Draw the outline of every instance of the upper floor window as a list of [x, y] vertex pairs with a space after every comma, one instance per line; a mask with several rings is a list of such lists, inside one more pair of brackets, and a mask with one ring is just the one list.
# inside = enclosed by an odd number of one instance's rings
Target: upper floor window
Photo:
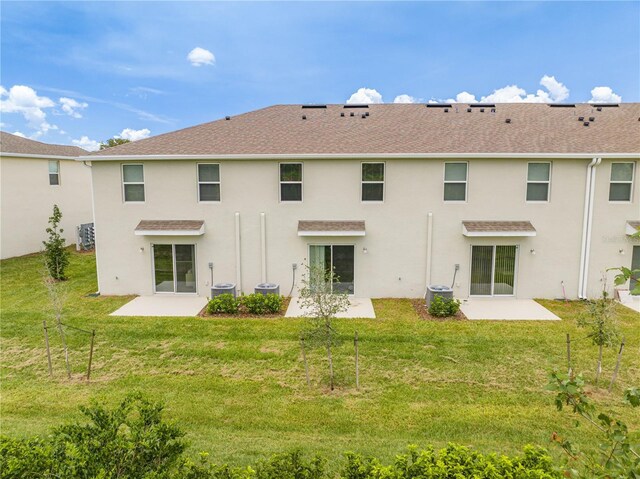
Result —
[[616, 202], [630, 202], [632, 197], [632, 189], [635, 163], [631, 162], [627, 162], [623, 163], [612, 163], [611, 165], [609, 201]]
[[361, 188], [361, 201], [369, 201], [380, 202], [384, 200], [384, 187], [385, 165], [384, 163], [362, 163], [362, 172], [361, 179], [362, 183]]
[[280, 163], [279, 168], [280, 192], [280, 201], [285, 202], [298, 202], [302, 201], [302, 192], [303, 170], [302, 163]]
[[549, 201], [550, 180], [551, 163], [547, 162], [532, 162], [528, 164], [526, 201], [533, 202], [545, 202]]
[[201, 202], [219, 202], [221, 197], [220, 190], [220, 164], [198, 164], [198, 200]]
[[60, 165], [59, 161], [55, 160], [51, 160], [48, 162], [49, 180], [49, 185], [60, 185]]
[[468, 164], [465, 162], [445, 162], [444, 183], [444, 201], [455, 201], [462, 202], [466, 201], [467, 192]]
[[141, 164], [122, 164], [123, 189], [124, 201], [127, 202], [144, 202], [145, 200], [144, 178], [143, 165]]

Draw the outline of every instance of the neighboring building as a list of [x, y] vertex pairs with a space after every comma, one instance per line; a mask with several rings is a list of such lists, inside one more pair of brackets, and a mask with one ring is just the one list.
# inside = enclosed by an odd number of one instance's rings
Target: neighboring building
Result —
[[465, 104], [279, 105], [104, 150], [81, 158], [91, 160], [95, 209], [99, 287], [102, 294], [190, 293], [208, 297], [212, 281], [237, 283], [240, 291], [250, 293], [258, 282], [278, 282], [284, 295], [292, 288], [293, 263], [297, 282], [307, 262], [334, 267], [341, 280], [338, 287], [360, 297], [421, 297], [429, 284], [453, 284], [456, 297], [483, 296], [570, 298], [598, 296], [606, 268], [638, 262], [640, 242], [630, 237], [640, 221], [640, 191], [637, 168], [640, 151], [640, 103], [615, 105]]
[[83, 223], [93, 222], [91, 188], [91, 169], [74, 159], [88, 153], [84, 150], [74, 146], [53, 145], [27, 139], [0, 131], [0, 158], [1, 204], [0, 225], [1, 229], [0, 248], [0, 255], [2, 259], [40, 251], [43, 247], [42, 242], [48, 238], [46, 231], [54, 203], [59, 206], [63, 216], [61, 225], [64, 230], [64, 236], [68, 244], [76, 244], [76, 227]]

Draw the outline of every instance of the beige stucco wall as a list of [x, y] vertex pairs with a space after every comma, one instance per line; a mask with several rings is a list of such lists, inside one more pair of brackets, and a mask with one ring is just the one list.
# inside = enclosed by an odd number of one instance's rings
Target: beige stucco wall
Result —
[[76, 238], [75, 227], [82, 223], [92, 222], [91, 174], [89, 168], [74, 160], [60, 160], [60, 184], [56, 186], [49, 185], [48, 166], [48, 159], [25, 158], [15, 158], [2, 156], [0, 160], [1, 202], [0, 225], [1, 230], [0, 247], [2, 259], [40, 251], [42, 247], [42, 241], [47, 239], [48, 218], [51, 216], [54, 203], [59, 206], [63, 215], [61, 225], [64, 230], [64, 235], [68, 244], [75, 244]]
[[[267, 236], [267, 281], [279, 283], [284, 294], [291, 290], [291, 263], [304, 264], [310, 244], [355, 244], [355, 296], [386, 297], [418, 297], [424, 294], [426, 279], [427, 215], [433, 213], [432, 284], [451, 284], [455, 264], [461, 264], [454, 289], [456, 297], [468, 297], [471, 244], [519, 244], [516, 297], [562, 297], [562, 283], [569, 298], [577, 297], [586, 171], [588, 160], [562, 159], [553, 160], [550, 202], [538, 204], [525, 202], [527, 159], [470, 159], [467, 202], [458, 205], [442, 201], [444, 160], [393, 160], [386, 161], [385, 202], [369, 204], [360, 202], [360, 160], [304, 160], [304, 200], [302, 204], [278, 203], [278, 161], [221, 161], [222, 201], [218, 204], [197, 203], [196, 161], [147, 161], [144, 166], [146, 198], [145, 204], [123, 203], [120, 162], [94, 162], [92, 167], [96, 208], [97, 250], [101, 294], [153, 294], [151, 243], [196, 243], [198, 295], [208, 296], [210, 283], [209, 261], [214, 263], [214, 282], [236, 282], [235, 212], [240, 213], [241, 237], [242, 291], [249, 293], [261, 279], [260, 213], [265, 212]], [[590, 273], [590, 292], [599, 280], [598, 271], [619, 261], [618, 249], [610, 247], [605, 232], [615, 230], [624, 233], [624, 221], [638, 216], [638, 182], [632, 205], [608, 205], [608, 180], [603, 173], [607, 168], [606, 161], [598, 170], [592, 251]], [[538, 231], [536, 237], [500, 238], [469, 238], [462, 235], [462, 220], [530, 220]], [[133, 230], [141, 219], [204, 219], [206, 231], [201, 237], [136, 237]], [[297, 221], [302, 220], [366, 220], [366, 237], [305, 238], [297, 236]], [[630, 249], [624, 257], [631, 261]]]

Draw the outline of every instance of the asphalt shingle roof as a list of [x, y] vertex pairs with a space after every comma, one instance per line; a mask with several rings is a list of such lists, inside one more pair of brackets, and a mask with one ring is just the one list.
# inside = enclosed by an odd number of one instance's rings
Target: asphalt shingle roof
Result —
[[4, 154], [14, 153], [18, 154], [56, 156], [65, 156], [73, 158], [87, 154], [84, 149], [74, 146], [50, 144], [24, 138], [5, 132], [0, 132], [0, 151]]
[[365, 221], [359, 220], [333, 220], [329, 221], [313, 220], [300, 220], [298, 223], [298, 231], [331, 231], [342, 232], [365, 231]]
[[324, 108], [305, 108], [301, 105], [278, 105], [160, 135], [95, 152], [90, 156], [191, 155], [372, 154], [535, 153], [640, 153], [640, 103], [628, 103], [613, 107], [600, 107], [590, 104], [577, 104], [573, 107], [554, 107], [547, 104], [514, 103], [483, 107], [454, 103], [447, 109], [440, 107], [428, 107], [424, 104], [373, 104], [364, 109], [341, 105], [328, 105]]

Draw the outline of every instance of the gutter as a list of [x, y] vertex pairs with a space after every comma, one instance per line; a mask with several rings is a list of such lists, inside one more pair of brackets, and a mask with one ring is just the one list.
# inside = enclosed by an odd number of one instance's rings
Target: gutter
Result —
[[584, 208], [583, 219], [583, 227], [581, 245], [580, 270], [578, 282], [578, 299], [587, 299], [588, 274], [591, 240], [591, 235], [593, 219], [593, 210], [595, 189], [596, 169], [603, 159], [600, 157], [594, 157], [587, 167]]
[[470, 153], [369, 153], [333, 154], [328, 153], [284, 154], [236, 154], [164, 155], [88, 155], [74, 158], [78, 161], [117, 161], [166, 160], [280, 160], [331, 159], [358, 159], [362, 160], [379, 159], [447, 159], [451, 158], [458, 159], [468, 158], [503, 159], [515, 159], [519, 158], [532, 159], [589, 159], [595, 157], [614, 159], [640, 159], [640, 153], [496, 153]]
[[[74, 161], [91, 161], [92, 157], [67, 156], [63, 155], [49, 155], [31, 154], [21, 153], [1, 152], [0, 157], [15, 158], [21, 158], [44, 159], [69, 160]], [[85, 158], [85, 160], [81, 160], [81, 158]]]

